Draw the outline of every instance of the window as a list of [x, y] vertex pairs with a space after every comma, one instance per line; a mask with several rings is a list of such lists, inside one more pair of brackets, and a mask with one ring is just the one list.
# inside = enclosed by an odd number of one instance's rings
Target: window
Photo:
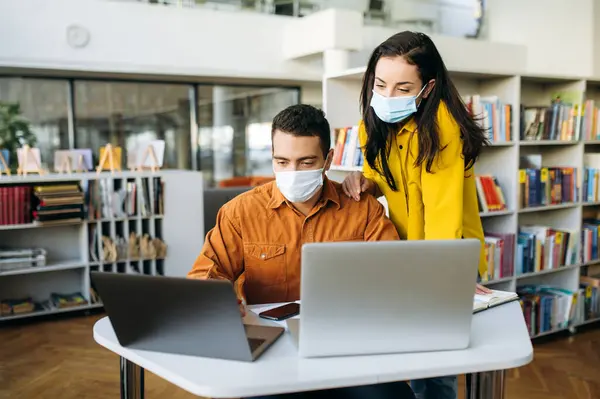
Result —
[[190, 92], [191, 86], [186, 85], [124, 82], [84, 81], [75, 81], [75, 125], [76, 129], [75, 144], [76, 148], [91, 148], [95, 157], [95, 162], [98, 162], [99, 148], [109, 143], [122, 148], [123, 159], [122, 167], [126, 166], [126, 150], [137, 144], [149, 140], [159, 139], [165, 141], [164, 168], [191, 169]]
[[271, 151], [271, 122], [276, 114], [287, 107], [299, 103], [299, 89], [293, 88], [222, 86], [212, 86], [204, 85], [198, 87], [198, 119], [199, 123], [198, 138], [198, 157], [200, 168], [204, 173], [208, 185], [213, 185], [230, 178], [244, 176], [267, 176], [272, 174]]
[[0, 78], [0, 101], [18, 103], [24, 116], [31, 124], [31, 129], [37, 139], [36, 147], [40, 149], [42, 164], [52, 170], [54, 166], [54, 152], [58, 149], [69, 149], [68, 106], [68, 82], [64, 80], [8, 78]]

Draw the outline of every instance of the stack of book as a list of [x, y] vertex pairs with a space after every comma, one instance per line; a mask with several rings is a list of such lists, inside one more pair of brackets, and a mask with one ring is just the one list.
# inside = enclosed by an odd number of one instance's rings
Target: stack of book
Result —
[[335, 140], [334, 157], [332, 163], [334, 166], [345, 167], [359, 167], [363, 165], [363, 156], [358, 137], [358, 126], [354, 126], [352, 127], [348, 127], [335, 129]]
[[520, 226], [519, 231], [517, 249], [517, 256], [516, 275], [538, 272], [545, 270], [554, 269], [567, 265], [574, 265], [579, 263], [579, 231], [558, 230], [547, 226]]
[[479, 95], [464, 96], [465, 104], [470, 113], [474, 116], [476, 120], [488, 133], [488, 139], [492, 142], [507, 142], [512, 140], [511, 129], [512, 131], [512, 109], [511, 105], [502, 103], [497, 96], [483, 97]]
[[31, 186], [23, 185], [18, 185], [14, 186], [0, 186], [0, 225], [5, 225], [24, 224], [32, 222], [31, 205], [32, 190]]
[[476, 175], [476, 187], [478, 196], [479, 212], [490, 212], [506, 210], [507, 208], [505, 198], [502, 190], [495, 176], [488, 175]]
[[65, 184], [39, 185], [34, 187], [34, 194], [35, 198], [34, 205], [33, 217], [35, 221], [41, 224], [56, 224], [77, 222], [83, 220], [83, 194], [77, 183], [63, 183]]
[[9, 299], [5, 300], [0, 303], [0, 315], [3, 316], [17, 315], [26, 313], [30, 313], [36, 310], [37, 305], [36, 304], [31, 297], [26, 298], [16, 299]]
[[77, 292], [78, 293], [67, 294], [51, 293], [50, 299], [51, 305], [57, 309], [61, 309], [81, 306], [89, 304], [88, 302], [81, 293]]
[[485, 251], [488, 267], [488, 280], [495, 280], [503, 278], [514, 276], [514, 264], [515, 234], [507, 234], [493, 233], [485, 232]]
[[577, 306], [579, 293], [555, 287], [540, 285], [525, 285], [517, 288], [527, 327], [532, 338], [537, 335], [568, 327], [576, 321], [581, 308]]

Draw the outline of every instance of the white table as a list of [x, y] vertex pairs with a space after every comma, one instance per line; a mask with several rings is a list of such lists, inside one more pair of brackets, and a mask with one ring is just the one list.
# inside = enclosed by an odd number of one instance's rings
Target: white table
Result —
[[[143, 373], [145, 369], [195, 395], [213, 398], [235, 398], [327, 389], [462, 374], [468, 374], [467, 398], [501, 399], [504, 394], [504, 370], [525, 365], [533, 359], [533, 350], [519, 303], [514, 302], [474, 315], [470, 347], [464, 350], [436, 352], [308, 359], [298, 358], [295, 343], [287, 332], [254, 363], [229, 361], [128, 349], [119, 344], [108, 317], [101, 319], [94, 326], [94, 338], [98, 344], [121, 356], [121, 398], [143, 398]], [[254, 316], [249, 322], [266, 323]]]

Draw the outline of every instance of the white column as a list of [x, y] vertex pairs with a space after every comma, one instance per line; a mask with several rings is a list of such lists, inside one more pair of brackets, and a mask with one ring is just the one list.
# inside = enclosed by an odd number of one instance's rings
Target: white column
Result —
[[333, 74], [344, 71], [350, 67], [350, 51], [342, 49], [327, 49], [323, 51], [323, 69], [325, 74]]

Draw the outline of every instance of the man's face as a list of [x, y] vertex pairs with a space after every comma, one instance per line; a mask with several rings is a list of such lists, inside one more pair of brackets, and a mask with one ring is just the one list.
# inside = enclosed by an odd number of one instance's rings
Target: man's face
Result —
[[272, 144], [273, 150], [273, 167], [275, 172], [291, 171], [314, 170], [324, 168], [324, 171], [328, 170], [331, 160], [332, 149], [329, 152], [326, 160], [323, 155], [320, 138], [313, 136], [297, 136], [276, 130], [273, 136]]

